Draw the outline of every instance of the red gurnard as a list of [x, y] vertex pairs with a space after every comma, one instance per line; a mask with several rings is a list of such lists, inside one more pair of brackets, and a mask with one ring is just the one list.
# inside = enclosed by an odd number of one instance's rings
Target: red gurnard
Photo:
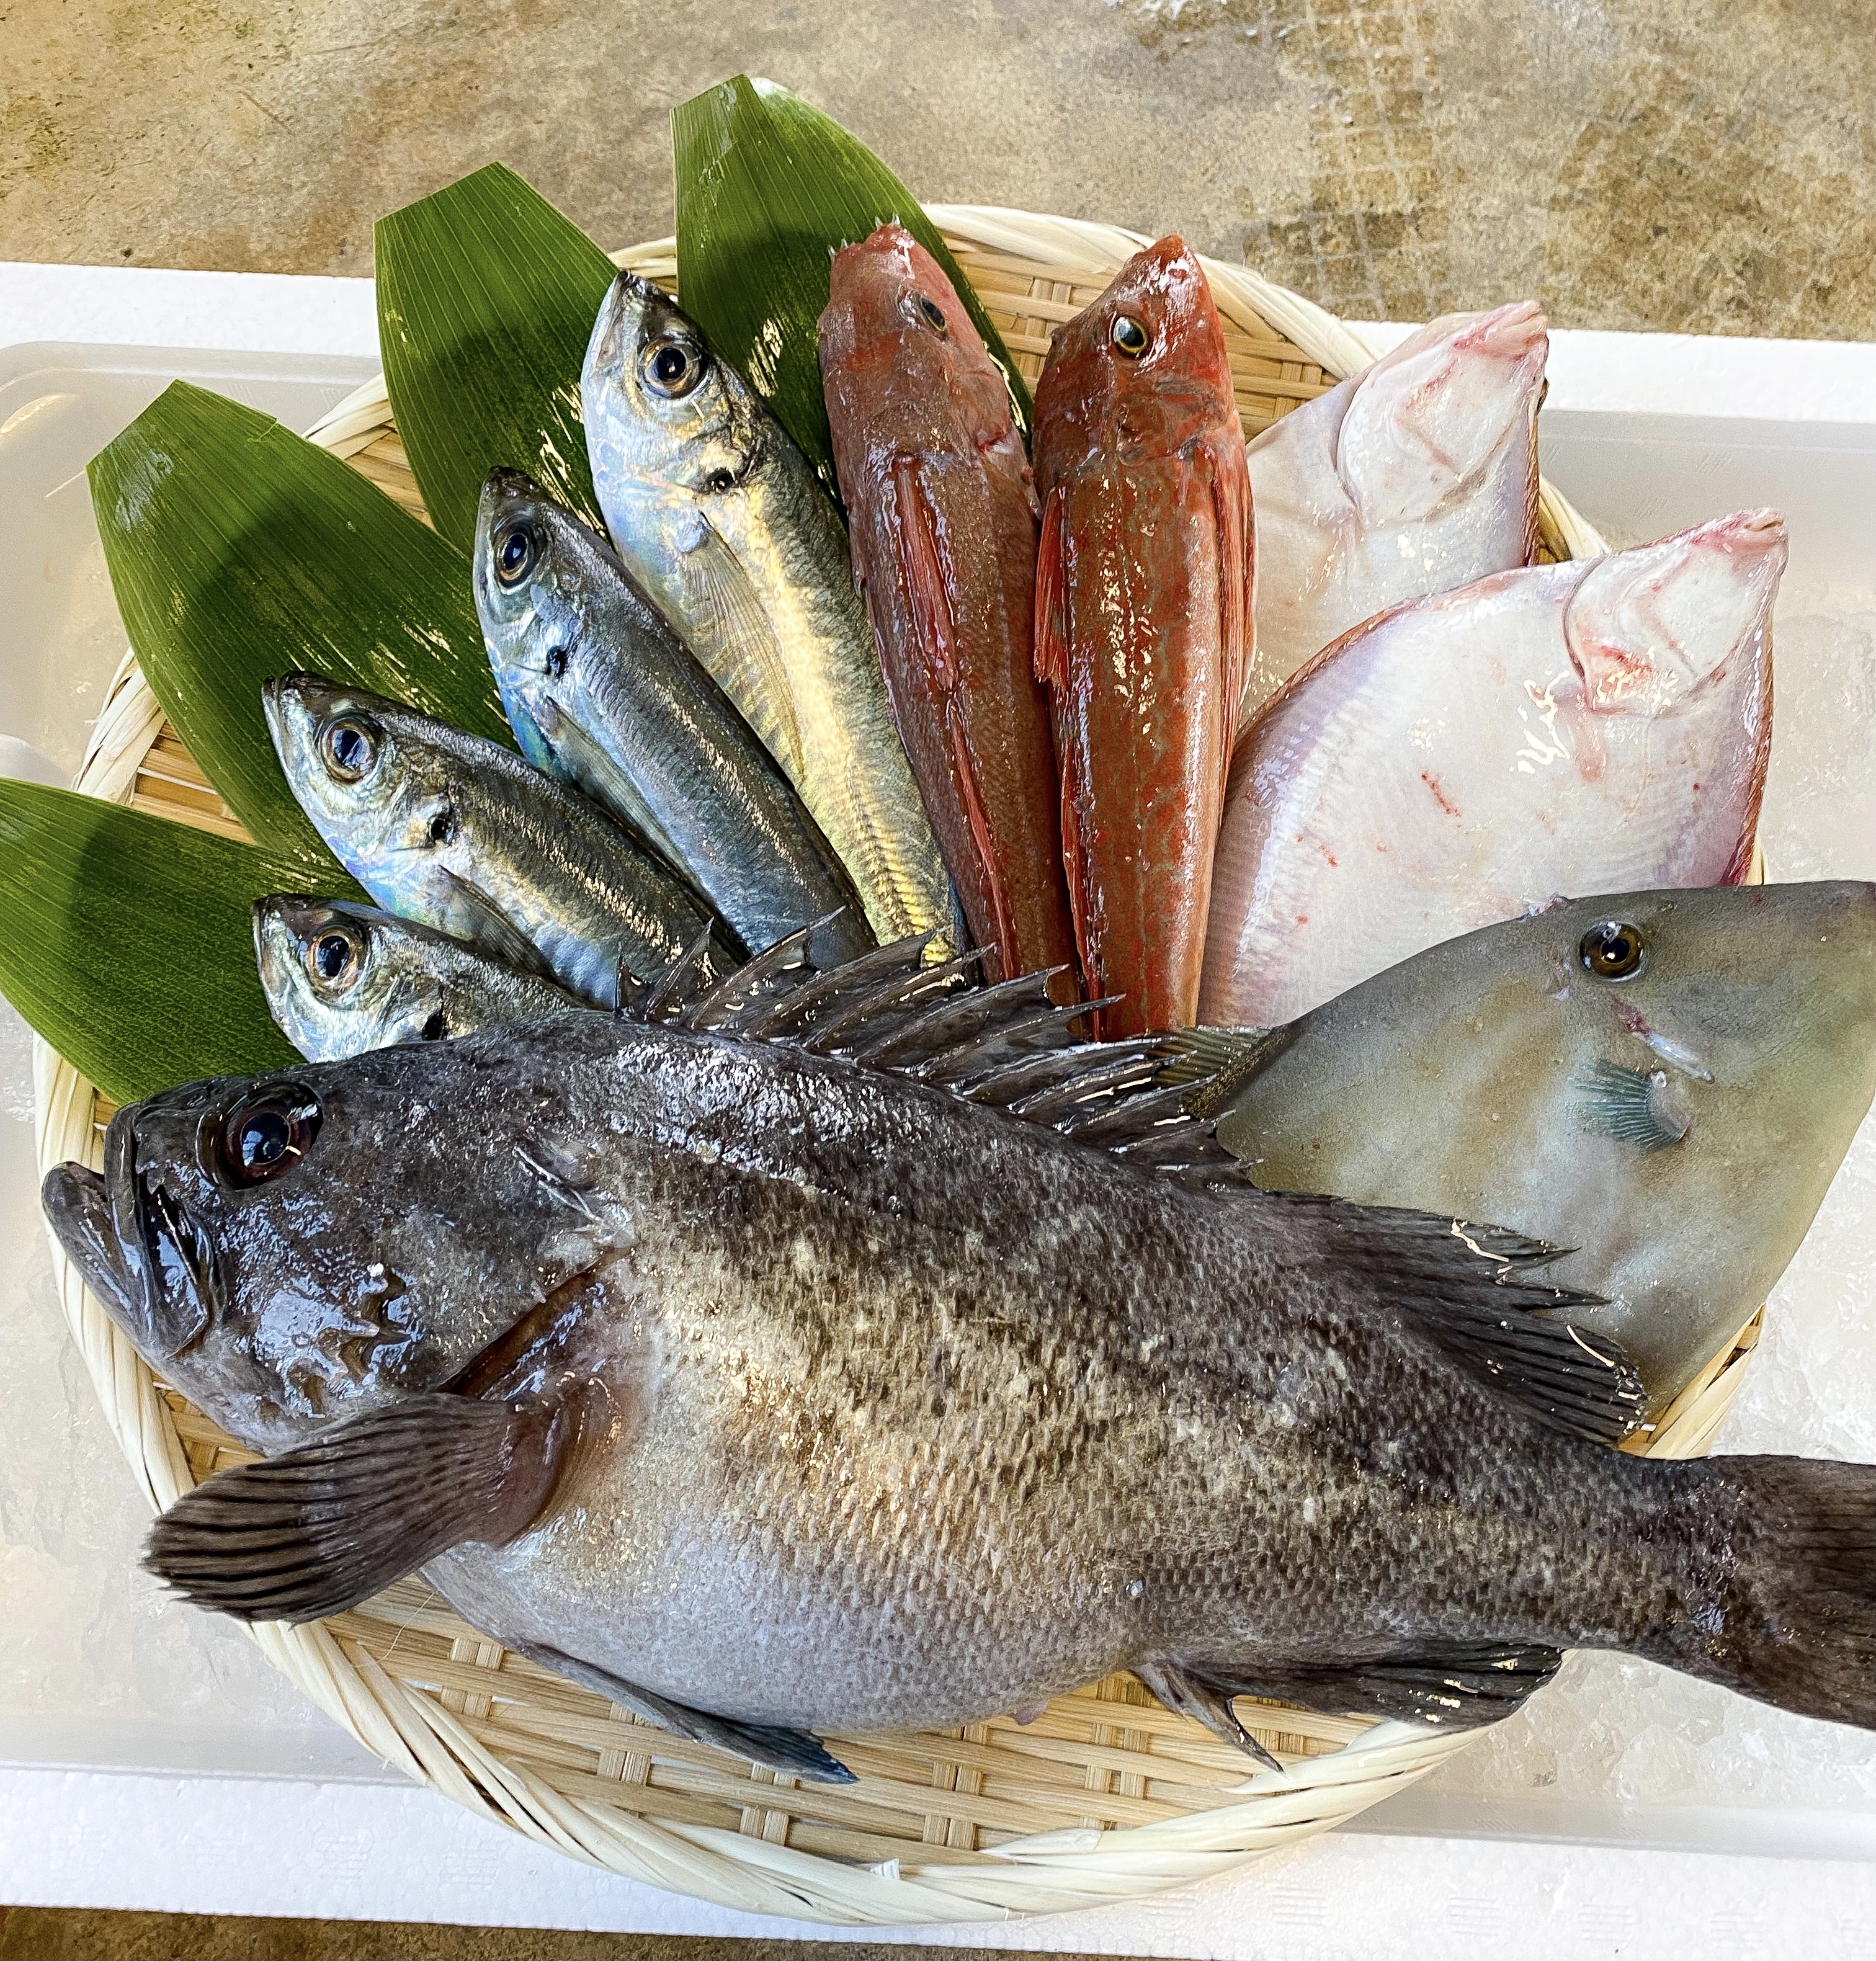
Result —
[[1220, 320], [1201, 267], [1181, 239], [1172, 236], [1134, 255], [1099, 298], [1060, 330], [1035, 394], [1035, 468], [1043, 509], [1035, 614], [1036, 670], [1050, 687], [1061, 773], [1061, 824], [1077, 942], [1089, 997], [1122, 996], [1099, 1017], [1104, 1039], [1192, 1023], [1195, 1018], [1217, 830], [1236, 710], [1252, 636], [1253, 547], [1250, 483]]
[[906, 230], [890, 222], [834, 258], [830, 302], [819, 323], [820, 359], [840, 488], [848, 509], [854, 574], [866, 599], [898, 726], [941, 851], [978, 945], [997, 949], [985, 963], [991, 979], [1061, 966], [1058, 994], [1074, 999], [1074, 943], [1061, 863], [1048, 702], [1032, 668], [1033, 591], [1038, 525], [1031, 474], [1002, 378], [943, 271]]

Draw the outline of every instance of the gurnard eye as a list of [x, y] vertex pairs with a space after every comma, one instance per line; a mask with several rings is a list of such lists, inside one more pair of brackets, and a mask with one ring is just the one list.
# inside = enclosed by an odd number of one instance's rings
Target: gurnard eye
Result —
[[1150, 336], [1146, 326], [1135, 317], [1125, 314], [1115, 314], [1110, 329], [1110, 341], [1115, 352], [1125, 359], [1137, 360], [1147, 352], [1150, 344]]
[[356, 980], [361, 963], [362, 950], [351, 934], [335, 928], [321, 935], [312, 944], [308, 962], [312, 977], [324, 993], [337, 993], [346, 990]]
[[1609, 920], [1598, 924], [1585, 933], [1579, 944], [1579, 958], [1583, 968], [1594, 977], [1606, 980], [1619, 980], [1631, 977], [1642, 968], [1645, 955], [1645, 942], [1639, 929], [1631, 924]]
[[295, 1168], [311, 1147], [321, 1124], [321, 1111], [317, 1096], [303, 1086], [286, 1083], [247, 1092], [229, 1110], [220, 1128], [216, 1169], [225, 1181], [237, 1185], [251, 1185], [276, 1177]]
[[941, 336], [948, 333], [946, 320], [942, 308], [927, 295], [917, 292], [912, 296], [917, 311], [926, 323]]
[[364, 778], [374, 767], [377, 754], [376, 734], [371, 725], [359, 718], [335, 718], [322, 730], [320, 742], [323, 756], [331, 773], [344, 782], [356, 782]]
[[641, 372], [646, 384], [652, 392], [668, 399], [678, 399], [694, 389], [703, 375], [704, 363], [697, 352], [679, 340], [667, 339], [652, 343], [641, 359]]
[[530, 530], [525, 524], [516, 523], [499, 539], [496, 553], [496, 579], [504, 586], [512, 587], [525, 578], [533, 563], [536, 554], [534, 540]]

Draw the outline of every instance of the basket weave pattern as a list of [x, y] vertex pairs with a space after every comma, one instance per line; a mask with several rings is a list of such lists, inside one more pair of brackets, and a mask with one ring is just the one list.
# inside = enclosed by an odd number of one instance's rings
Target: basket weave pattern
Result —
[[[831, 1739], [860, 1781], [849, 1787], [803, 1785], [652, 1729], [467, 1628], [429, 1588], [413, 1578], [351, 1613], [307, 1627], [263, 1626], [252, 1631], [269, 1659], [376, 1755], [479, 1812], [562, 1851], [631, 1877], [747, 1911], [854, 1924], [994, 1919], [1153, 1892], [1201, 1877], [1338, 1823], [1417, 1780], [1463, 1744], [1463, 1737], [1241, 1701], [1239, 1714], [1284, 1766], [1246, 1776], [1250, 1762], [1121, 1675], [1055, 1701], [1026, 1727], [1005, 1717], [952, 1731]], [[1039, 373], [1053, 329], [1093, 300], [1143, 239], [1113, 228], [1002, 210], [928, 207], [1029, 379]], [[114, 1431], [154, 1510], [247, 1452], [152, 1376], [54, 1245], [61, 1302]], [[1254, 433], [1370, 361], [1373, 351], [1322, 309], [1238, 267], [1208, 262], [1246, 432]], [[126, 657], [100, 717], [77, 786], [91, 794], [237, 837], [246, 835], [168, 724], [132, 660]], [[410, 512], [424, 515], [381, 378], [337, 407], [311, 434]], [[108, 1104], [41, 1043], [35, 1047], [38, 1159], [42, 1169], [70, 1158], [99, 1167]], [[1697, 1455], [1731, 1403], [1758, 1331], [1757, 1316], [1678, 1399], [1646, 1443], [1651, 1456]], [[1544, 556], [1578, 557], [1604, 548], [1594, 531], [1546, 486], [1539, 518]], [[617, 255], [619, 262], [675, 289], [675, 250], [669, 240]]]

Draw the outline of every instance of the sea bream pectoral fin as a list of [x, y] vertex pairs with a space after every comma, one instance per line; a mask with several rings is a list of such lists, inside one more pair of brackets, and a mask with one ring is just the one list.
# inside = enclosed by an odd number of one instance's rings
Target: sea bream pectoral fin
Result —
[[219, 1472], [172, 1505], [151, 1528], [143, 1564], [192, 1603], [250, 1621], [311, 1620], [349, 1609], [454, 1545], [469, 1542], [503, 1545], [529, 1528], [548, 1503], [579, 1426], [576, 1399], [504, 1403], [439, 1394], [417, 1397], [340, 1423], [311, 1443], [270, 1459]]

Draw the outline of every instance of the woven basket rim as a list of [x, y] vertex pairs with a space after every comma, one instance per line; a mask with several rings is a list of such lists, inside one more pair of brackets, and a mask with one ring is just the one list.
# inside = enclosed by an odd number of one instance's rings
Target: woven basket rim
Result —
[[[1153, 1893], [1222, 1870], [1343, 1821], [1424, 1776], [1468, 1739], [1394, 1722], [1368, 1727], [1337, 1748], [1217, 1786], [1221, 1801], [1137, 1824], [1030, 1832], [989, 1847], [972, 1863], [921, 1863], [911, 1840], [902, 1856], [862, 1864], [681, 1818], [637, 1814], [557, 1789], [528, 1763], [502, 1756], [444, 1696], [393, 1676], [337, 1622], [251, 1629], [266, 1657], [374, 1754], [480, 1813], [556, 1849], [631, 1878], [748, 1912], [847, 1924], [912, 1924], [996, 1919]], [[53, 1263], [62, 1309], [113, 1432], [153, 1511], [172, 1503], [196, 1481], [175, 1411], [53, 1241]], [[937, 204], [926, 209], [971, 272], [1007, 270], [1051, 285], [1099, 286], [1147, 238], [1117, 227], [997, 207]], [[1241, 266], [1202, 259], [1227, 323], [1259, 346], [1273, 336], [1331, 383], [1369, 363], [1376, 352], [1323, 308]], [[75, 786], [109, 801], [128, 803], [165, 724], [132, 655], [127, 652], [108, 692]], [[93, 1086], [37, 1038], [34, 1043], [36, 1152], [41, 1172], [65, 1159], [100, 1162]], [[1683, 1456], [1703, 1450], [1736, 1393], [1760, 1326], [1756, 1315], [1664, 1414], [1649, 1454]], [[384, 484], [365, 453], [396, 433], [381, 373], [322, 416], [308, 435]], [[1544, 539], [1558, 556], [1588, 556], [1607, 549], [1594, 528], [1548, 484], [1539, 502]], [[614, 253], [614, 260], [653, 279], [675, 279], [675, 241], [665, 238]], [[767, 1785], [770, 1815], [782, 1815], [787, 1781]], [[662, 1758], [667, 1739], [633, 1729], [638, 1746]], [[1169, 1761], [1140, 1752], [1142, 1781]]]

